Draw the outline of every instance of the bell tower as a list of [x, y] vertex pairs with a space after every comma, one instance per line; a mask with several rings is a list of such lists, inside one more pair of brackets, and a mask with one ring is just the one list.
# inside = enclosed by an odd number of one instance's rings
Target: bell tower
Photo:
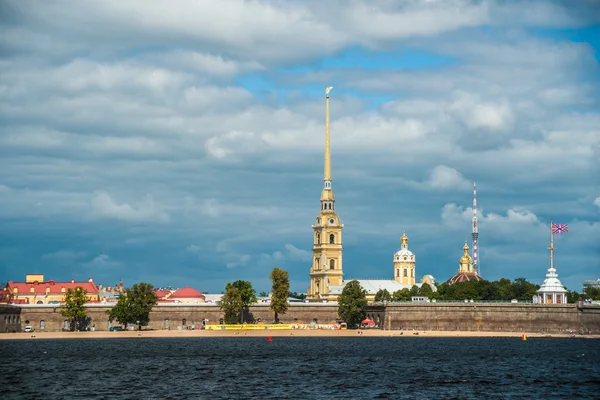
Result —
[[342, 261], [342, 233], [343, 225], [335, 211], [335, 198], [331, 183], [330, 142], [329, 117], [329, 93], [332, 87], [326, 87], [326, 122], [324, 168], [324, 185], [320, 199], [321, 207], [315, 223], [312, 227], [314, 232], [313, 239], [313, 259], [310, 271], [310, 285], [307, 298], [312, 301], [318, 301], [322, 299], [329, 299], [330, 285], [341, 285], [343, 280]]

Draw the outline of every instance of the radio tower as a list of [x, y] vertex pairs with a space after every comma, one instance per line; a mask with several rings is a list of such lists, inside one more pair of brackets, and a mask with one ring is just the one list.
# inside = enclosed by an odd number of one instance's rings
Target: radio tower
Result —
[[473, 209], [472, 228], [473, 250], [473, 264], [474, 270], [477, 275], [481, 276], [480, 271], [479, 261], [478, 254], [478, 248], [477, 244], [478, 238], [478, 232], [477, 213], [476, 190], [476, 183], [474, 183], [474, 188]]

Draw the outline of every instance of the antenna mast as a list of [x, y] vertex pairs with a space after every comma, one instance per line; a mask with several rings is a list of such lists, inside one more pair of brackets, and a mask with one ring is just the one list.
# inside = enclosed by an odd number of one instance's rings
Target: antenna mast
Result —
[[474, 182], [473, 212], [472, 225], [473, 254], [473, 264], [474, 270], [478, 275], [482, 275], [480, 273], [480, 269], [478, 253], [478, 244], [477, 246], [478, 238], [478, 230], [477, 213], [476, 190], [476, 183]]

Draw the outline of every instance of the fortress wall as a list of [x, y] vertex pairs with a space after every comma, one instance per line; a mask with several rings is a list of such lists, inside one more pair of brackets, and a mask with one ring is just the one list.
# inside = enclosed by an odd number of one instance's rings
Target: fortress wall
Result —
[[[156, 305], [150, 314], [150, 328], [158, 330], [167, 328], [164, 320], [168, 320], [168, 328], [175, 329], [183, 325], [183, 319], [187, 320], [185, 326], [200, 325], [203, 319], [208, 319], [210, 323], [218, 323], [223, 314], [219, 307], [213, 304], [205, 304], [191, 305], [180, 304], [176, 305]], [[16, 309], [21, 312], [20, 328], [15, 325], [17, 331], [29, 324], [40, 332], [42, 319], [44, 322], [44, 331], [50, 331], [54, 332], [63, 330], [65, 318], [60, 314], [60, 307], [49, 305], [34, 305]], [[307, 323], [317, 319], [319, 323], [328, 323], [337, 319], [337, 305], [301, 303], [297, 304], [291, 304], [286, 314], [280, 316], [280, 321], [284, 323], [290, 323], [297, 319]], [[110, 306], [94, 306], [87, 307], [87, 314], [91, 319], [91, 325], [98, 331], [105, 331], [109, 329], [108, 317], [105, 312], [111, 308]], [[269, 323], [273, 321], [274, 315], [268, 304], [258, 304], [250, 307], [245, 319], [260, 319]], [[112, 325], [119, 325], [115, 320]]]
[[401, 328], [408, 329], [433, 330], [488, 331], [539, 332], [564, 332], [570, 330], [577, 331], [600, 322], [600, 314], [587, 313], [586, 320], [582, 320], [582, 313], [576, 304], [554, 305], [522, 304], [498, 303], [406, 303], [387, 305], [385, 312], [385, 329], [397, 330]]
[[18, 332], [22, 329], [20, 328], [21, 322], [20, 320], [21, 316], [21, 308], [13, 306], [4, 304], [0, 304], [0, 333], [11, 332]]
[[579, 309], [580, 311], [581, 326], [582, 330], [596, 332], [600, 332], [600, 305], [580, 305]]
[[[600, 305], [553, 305], [494, 303], [392, 303], [385, 306], [370, 306], [367, 311], [369, 317], [380, 323], [384, 329], [397, 330], [401, 327], [405, 329], [434, 330], [541, 332], [564, 332], [572, 329], [576, 331], [582, 330], [600, 333]], [[169, 319], [169, 329], [176, 329], [181, 326], [185, 317], [187, 326], [200, 325], [203, 318], [209, 319], [209, 323], [216, 323], [224, 316], [219, 307], [213, 304], [185, 305], [156, 305], [150, 315], [150, 327], [156, 330], [165, 329], [165, 319]], [[22, 329], [29, 324], [39, 331], [41, 319], [45, 321], [45, 331], [62, 331], [65, 318], [60, 315], [60, 308], [46, 305], [10, 308], [20, 311], [20, 325], [13, 326], [17, 330]], [[290, 305], [288, 312], [280, 317], [282, 323], [291, 323], [296, 319], [308, 324], [316, 318], [319, 323], [329, 323], [337, 319], [337, 304], [309, 303], [296, 303]], [[103, 306], [88, 307], [87, 312], [96, 330], [109, 330], [108, 318], [104, 311], [111, 307]], [[269, 324], [275, 317], [268, 304], [250, 306], [248, 317], [261, 320]], [[0, 325], [3, 320], [0, 307]]]

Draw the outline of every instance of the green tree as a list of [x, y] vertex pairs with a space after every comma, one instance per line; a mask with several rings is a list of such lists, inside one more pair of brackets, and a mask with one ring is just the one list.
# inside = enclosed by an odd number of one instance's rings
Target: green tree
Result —
[[410, 290], [409, 292], [411, 297], [414, 296], [418, 296], [419, 291], [419, 287], [415, 285], [413, 285]]
[[297, 299], [303, 300], [306, 299], [306, 295], [305, 293], [289, 292], [288, 297], [292, 298]]
[[225, 323], [230, 324], [234, 324], [239, 322], [239, 317], [243, 309], [243, 304], [242, 299], [240, 293], [238, 289], [234, 287], [230, 287], [225, 293], [222, 297], [217, 303], [221, 309], [224, 313], [224, 317]]
[[256, 303], [257, 301], [256, 295], [251, 283], [248, 281], [238, 280], [232, 283], [227, 283], [225, 287], [226, 291], [231, 288], [235, 288], [238, 290], [242, 303], [242, 307], [240, 315], [240, 322], [243, 323], [244, 321], [244, 316], [245, 312], [250, 305]]
[[374, 300], [375, 301], [390, 301], [392, 298], [392, 296], [387, 289], [380, 289], [376, 294]]
[[279, 314], [286, 314], [289, 305], [287, 301], [289, 293], [290, 285], [288, 272], [278, 268], [274, 268], [270, 274], [270, 278], [272, 282], [272, 294], [270, 307], [275, 313], [274, 317], [276, 323], [279, 322]]
[[259, 297], [268, 297], [268, 293], [264, 291], [262, 291], [259, 293]]
[[338, 301], [338, 315], [342, 320], [346, 322], [349, 327], [357, 327], [366, 315], [366, 308], [368, 303], [366, 297], [366, 293], [357, 280], [352, 280], [346, 284]]
[[393, 293], [392, 298], [395, 301], [409, 301], [411, 296], [410, 295], [410, 291], [408, 288], [404, 288]]
[[85, 330], [89, 322], [87, 317], [85, 305], [87, 301], [86, 295], [87, 291], [81, 287], [69, 288], [65, 294], [65, 304], [61, 305], [60, 310], [60, 314], [69, 320], [69, 329], [72, 331], [76, 330], [78, 331]]
[[583, 291], [583, 296], [587, 299], [596, 300], [600, 300], [600, 288], [592, 287], [585, 287]]
[[419, 296], [423, 296], [428, 298], [432, 298], [433, 293], [433, 289], [431, 287], [428, 283], [423, 283], [419, 289], [418, 294]]
[[539, 286], [529, 282], [524, 278], [516, 278], [512, 284], [512, 291], [514, 296], [513, 298], [518, 300], [525, 301], [531, 301], [533, 297], [537, 295], [537, 291], [539, 288]]
[[131, 287], [133, 288], [126, 288], [124, 292], [119, 295], [117, 303], [109, 310], [105, 311], [109, 316], [110, 321], [116, 320], [121, 324], [125, 325], [130, 324], [134, 324], [138, 326], [138, 330], [141, 330], [141, 326], [149, 324], [149, 315], [154, 305], [156, 305], [158, 299], [153, 290], [154, 286], [151, 284], [142, 282]]

